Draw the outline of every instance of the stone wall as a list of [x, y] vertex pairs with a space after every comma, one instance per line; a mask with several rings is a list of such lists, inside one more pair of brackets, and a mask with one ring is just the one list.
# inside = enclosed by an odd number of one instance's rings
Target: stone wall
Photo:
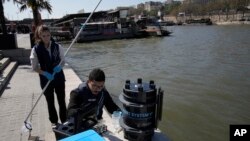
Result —
[[[164, 16], [164, 20], [167, 21], [172, 21], [176, 23], [180, 21], [183, 22], [185, 22], [185, 20], [192, 19], [211, 18], [209, 19], [211, 19], [213, 23], [227, 22], [231, 22], [238, 21], [242, 19], [243, 19], [243, 15], [241, 14], [231, 14], [227, 16], [228, 15], [222, 14], [221, 15], [201, 16], [190, 16], [182, 17], [168, 16]], [[244, 19], [246, 19], [250, 20], [250, 13], [245, 13], [244, 15]]]
[[5, 57], [9, 57], [12, 61], [16, 61], [20, 64], [30, 64], [30, 60], [29, 58], [31, 50], [32, 49], [25, 49], [19, 48], [21, 49], [16, 49], [4, 50], [0, 50], [0, 54], [2, 54], [4, 58]]

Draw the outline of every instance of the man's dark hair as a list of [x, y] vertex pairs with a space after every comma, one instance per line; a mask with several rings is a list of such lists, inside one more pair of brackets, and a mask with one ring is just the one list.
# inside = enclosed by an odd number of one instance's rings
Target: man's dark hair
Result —
[[97, 81], [100, 82], [105, 81], [105, 76], [104, 72], [100, 69], [98, 68], [96, 68], [92, 70], [89, 75], [89, 80], [91, 81], [95, 80], [93, 81]]

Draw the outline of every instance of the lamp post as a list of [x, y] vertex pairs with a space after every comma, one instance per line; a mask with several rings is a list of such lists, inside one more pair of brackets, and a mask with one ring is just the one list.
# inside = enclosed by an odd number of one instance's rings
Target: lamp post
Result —
[[18, 17], [19, 12], [16, 12], [17, 19], [15, 20], [19, 21], [19, 15]]

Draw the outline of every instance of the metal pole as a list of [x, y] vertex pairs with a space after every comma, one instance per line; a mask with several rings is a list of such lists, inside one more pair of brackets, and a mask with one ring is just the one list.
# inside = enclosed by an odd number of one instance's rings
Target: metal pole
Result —
[[[93, 11], [92, 12], [87, 19], [80, 29], [70, 45], [66, 51], [64, 55], [65, 58], [66, 56], [74, 43], [75, 43], [78, 37], [82, 31], [85, 27], [86, 23], [88, 23], [88, 22], [99, 5], [100, 4], [102, 0], [100, 0]], [[38, 103], [41, 97], [47, 88], [51, 81], [52, 80], [49, 80], [43, 89], [40, 95], [36, 101], [34, 105], [29, 113], [26, 118], [24, 122], [26, 128], [30, 130], [32, 130], [32, 125], [31, 127], [30, 123], [27, 122], [28, 119], [31, 115], [34, 109]], [[61, 60], [59, 64], [60, 65], [61, 65], [63, 60]], [[55, 75], [55, 71], [52, 75], [54, 76]]]

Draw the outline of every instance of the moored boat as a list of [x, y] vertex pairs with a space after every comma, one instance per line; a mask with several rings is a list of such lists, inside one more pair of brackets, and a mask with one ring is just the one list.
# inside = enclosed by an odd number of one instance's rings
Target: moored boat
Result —
[[[77, 42], [85, 42], [102, 40], [119, 39], [128, 38], [132, 38], [134, 37], [134, 33], [133, 35], [131, 28], [119, 28], [119, 27], [116, 22], [94, 22], [90, 23], [86, 23], [85, 27], [80, 34], [79, 38], [78, 38]], [[80, 30], [80, 26], [74, 28], [75, 34]]]
[[[139, 19], [139, 20], [128, 17], [126, 13], [127, 9], [122, 10], [108, 11], [100, 11], [93, 14], [93, 20], [85, 24], [83, 29], [77, 39], [77, 42], [87, 42], [103, 40], [121, 39], [136, 38], [142, 38], [152, 36], [167, 36], [172, 33], [167, 30], [163, 28], [160, 24], [155, 22], [155, 20], [144, 18]], [[68, 30], [66, 31], [59, 31], [53, 32], [53, 36], [64, 37], [75, 37], [83, 25], [82, 24], [86, 21], [86, 17], [91, 13], [85, 13], [81, 14], [74, 14], [68, 15], [57, 21], [52, 24], [58, 27], [58, 29], [65, 28]], [[69, 36], [68, 33], [71, 35], [73, 36]]]
[[144, 17], [142, 18], [141, 19], [137, 21], [137, 24], [141, 30], [144, 30], [146, 32], [147, 36], [167, 36], [171, 34], [173, 32], [171, 32], [167, 30], [167, 26], [161, 23], [163, 23], [162, 21], [160, 22], [155, 19], [149, 19], [145, 17]]
[[154, 25], [149, 25], [151, 26], [147, 26], [146, 30], [145, 28], [146, 33], [150, 36], [168, 36], [173, 32], [167, 31], [169, 30], [164, 29], [160, 26]]

